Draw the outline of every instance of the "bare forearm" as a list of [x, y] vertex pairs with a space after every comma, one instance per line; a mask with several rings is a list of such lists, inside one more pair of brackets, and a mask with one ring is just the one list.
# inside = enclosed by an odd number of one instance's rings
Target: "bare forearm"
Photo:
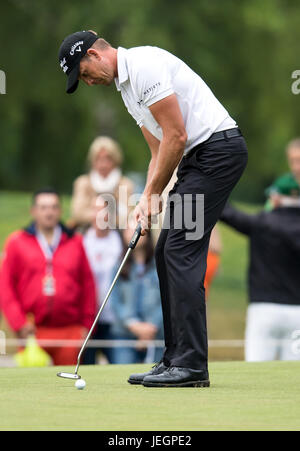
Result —
[[151, 151], [152, 158], [149, 169], [146, 186], [142, 197], [135, 210], [135, 220], [142, 223], [142, 234], [144, 234], [146, 229], [151, 227], [152, 218], [157, 216], [162, 210], [161, 196], [164, 190], [171, 178], [182, 157], [185, 147], [187, 139], [187, 135], [182, 114], [175, 93], [154, 103], [149, 108], [154, 118], [161, 128], [163, 137], [161, 142], [143, 126], [142, 131]]
[[146, 184], [144, 190], [144, 192], [147, 192], [148, 189], [151, 181], [153, 177], [157, 161], [157, 157], [156, 156], [152, 156], [152, 157], [149, 164], [148, 168]]
[[163, 139], [160, 144], [159, 150], [158, 154], [156, 158], [149, 167], [147, 182], [144, 192], [146, 195], [157, 194], [161, 195], [164, 189], [167, 185], [172, 176], [175, 169], [178, 165], [182, 157], [184, 149], [184, 143], [179, 140], [173, 140]]

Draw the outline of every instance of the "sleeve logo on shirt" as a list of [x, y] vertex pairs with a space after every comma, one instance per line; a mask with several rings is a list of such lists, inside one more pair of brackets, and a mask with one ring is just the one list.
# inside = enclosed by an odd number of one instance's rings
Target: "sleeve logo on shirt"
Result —
[[[158, 81], [157, 83], [146, 90], [145, 90], [143, 94], [144, 94], [145, 97], [148, 94], [152, 93], [157, 87], [161, 85], [160, 81], [159, 83]], [[143, 104], [143, 99], [139, 99], [141, 100], [137, 101], [138, 104], [141, 108], [142, 102]]]
[[159, 83], [158, 81], [156, 84], [149, 88], [145, 91], [144, 90], [144, 95], [146, 95], [150, 93], [156, 89], [157, 87], [161, 85], [160, 81]]

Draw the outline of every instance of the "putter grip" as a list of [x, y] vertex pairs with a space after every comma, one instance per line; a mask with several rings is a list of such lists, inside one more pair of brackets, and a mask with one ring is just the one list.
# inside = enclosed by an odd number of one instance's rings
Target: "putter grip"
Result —
[[139, 223], [132, 237], [128, 247], [132, 249], [134, 249], [141, 235], [142, 227], [140, 223]]

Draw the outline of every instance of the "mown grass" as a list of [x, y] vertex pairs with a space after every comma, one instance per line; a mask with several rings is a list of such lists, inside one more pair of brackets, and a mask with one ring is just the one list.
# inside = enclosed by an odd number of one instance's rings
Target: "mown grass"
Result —
[[235, 362], [212, 362], [210, 366], [211, 388], [148, 388], [140, 386], [132, 386], [127, 383], [128, 375], [133, 372], [149, 370], [147, 365], [123, 365], [85, 366], [80, 369], [81, 375], [87, 383], [85, 390], [79, 391], [74, 387], [74, 381], [57, 378], [55, 372], [61, 368], [0, 369], [0, 430], [55, 430], [150, 431], [237, 430], [300, 430], [300, 393], [299, 389], [300, 377], [300, 362], [271, 362], [257, 363]]

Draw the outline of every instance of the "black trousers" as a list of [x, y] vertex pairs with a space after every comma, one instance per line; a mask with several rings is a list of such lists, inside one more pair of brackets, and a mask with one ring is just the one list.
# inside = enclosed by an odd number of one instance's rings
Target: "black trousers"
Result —
[[[155, 255], [160, 287], [164, 325], [165, 349], [163, 360], [167, 366], [177, 366], [189, 368], [207, 370], [208, 353], [204, 280], [206, 271], [206, 264], [210, 235], [212, 230], [221, 214], [229, 195], [240, 178], [246, 166], [248, 157], [246, 144], [243, 137], [239, 136], [220, 141], [207, 144], [203, 143], [191, 150], [187, 156], [182, 158], [177, 171], [177, 181], [169, 193], [163, 227], [156, 246]], [[188, 218], [192, 211], [192, 219]], [[197, 232], [197, 228], [203, 232]]]

